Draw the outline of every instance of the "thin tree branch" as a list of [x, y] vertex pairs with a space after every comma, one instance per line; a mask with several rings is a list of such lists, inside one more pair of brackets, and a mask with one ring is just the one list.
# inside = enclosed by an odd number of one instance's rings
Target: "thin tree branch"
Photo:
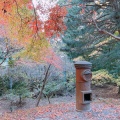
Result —
[[4, 63], [7, 58], [7, 57], [9, 53], [8, 44], [6, 42], [6, 53], [1, 63], [0, 62], [0, 66]]
[[46, 84], [47, 79], [49, 75], [49, 70], [51, 66], [51, 64], [49, 64], [49, 65], [46, 72], [45, 77], [43, 81], [43, 84], [41, 90], [39, 94], [38, 99], [36, 106], [37, 107], [38, 106], [41, 99], [44, 88]]
[[33, 2], [32, 1], [34, 15], [35, 19], [36, 28], [36, 32], [37, 36], [41, 39], [40, 35], [38, 33], [39, 30], [38, 23], [37, 19], [38, 21], [37, 17], [37, 13]]
[[115, 38], [115, 39], [120, 41], [120, 37], [116, 36], [109, 32], [105, 30], [100, 29], [97, 24], [95, 20], [93, 18], [93, 21], [95, 25], [95, 26], [100, 33], [109, 35], [110, 36], [114, 38]]
[[13, 1], [15, 2], [17, 9], [17, 14], [19, 15], [21, 22], [20, 30], [19, 30], [20, 32], [23, 26], [22, 24], [23, 20], [21, 14], [19, 12], [19, 8], [18, 4], [16, 0]]

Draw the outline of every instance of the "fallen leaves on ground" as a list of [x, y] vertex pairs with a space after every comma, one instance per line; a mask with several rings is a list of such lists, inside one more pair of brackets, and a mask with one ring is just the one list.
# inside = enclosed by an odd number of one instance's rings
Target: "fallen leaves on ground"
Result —
[[120, 120], [120, 104], [114, 104], [115, 101], [115, 103], [117, 102], [119, 103], [120, 101], [115, 99], [111, 101], [113, 102], [107, 101], [105, 102], [101, 100], [98, 100], [91, 103], [91, 109], [90, 111], [78, 112], [76, 111], [75, 106], [75, 102], [68, 103], [54, 104], [55, 105], [51, 104], [46, 106], [41, 106], [34, 108], [23, 110], [18, 110], [12, 113], [5, 113], [0, 116], [0, 120]]

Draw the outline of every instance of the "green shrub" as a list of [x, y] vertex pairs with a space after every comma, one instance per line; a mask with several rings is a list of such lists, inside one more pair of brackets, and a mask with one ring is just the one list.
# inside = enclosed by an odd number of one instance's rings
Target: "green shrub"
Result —
[[30, 92], [28, 88], [27, 84], [24, 80], [20, 80], [18, 81], [13, 84], [13, 88], [14, 92], [13, 93], [18, 96], [19, 96], [19, 103], [21, 104], [22, 103], [22, 99], [28, 97], [32, 96], [30, 94]]
[[70, 78], [68, 82], [66, 83], [67, 91], [68, 92], [72, 93], [71, 92], [73, 93], [75, 89], [75, 78]]
[[6, 76], [2, 76], [4, 77], [0, 77], [0, 96], [4, 94], [9, 88], [9, 78]]
[[62, 95], [65, 88], [65, 84], [67, 83], [64, 82], [52, 81], [47, 83], [43, 92], [45, 96], [51, 96], [52, 97], [54, 95], [60, 95], [61, 94]]
[[119, 85], [120, 87], [120, 76], [116, 79], [115, 80], [115, 81], [118, 87]]
[[92, 83], [93, 84], [97, 86], [102, 86], [107, 83], [115, 83], [115, 78], [112, 78], [114, 77], [110, 74], [109, 74], [107, 70], [103, 69], [101, 70], [100, 70], [93, 72]]

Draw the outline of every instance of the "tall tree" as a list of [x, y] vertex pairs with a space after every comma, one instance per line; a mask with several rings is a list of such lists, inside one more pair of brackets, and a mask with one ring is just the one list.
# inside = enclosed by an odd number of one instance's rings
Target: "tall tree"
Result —
[[119, 63], [120, 65], [119, 57], [120, 51], [118, 50], [119, 48], [120, 34], [120, 8], [120, 4], [119, 0], [71, 0], [64, 4], [62, 5], [67, 7], [68, 13], [66, 16], [65, 22], [67, 27], [67, 29], [63, 37], [63, 40], [66, 44], [65, 48], [60, 49], [66, 51], [67, 51], [68, 54], [72, 56], [72, 58], [74, 58], [79, 56], [83, 57], [80, 59], [90, 60], [93, 64], [94, 65], [93, 70], [105, 69], [116, 78], [116, 81], [113, 81], [119, 85], [119, 74], [120, 69], [118, 65]]
[[[119, 35], [120, 35], [119, 31], [120, 29], [119, 25], [120, 23], [120, 16], [118, 12], [120, 9], [119, 0], [113, 0], [115, 1], [109, 0], [111, 1], [105, 0], [69, 0], [71, 1], [63, 2], [65, 3], [61, 6], [66, 6], [68, 13], [66, 16], [65, 22], [67, 27], [67, 29], [63, 37], [63, 40], [66, 44], [66, 48], [63, 49], [70, 52], [73, 57], [75, 57], [75, 56], [89, 52], [90, 53], [95, 47], [94, 46], [99, 43], [103, 41], [108, 40], [108, 42], [105, 42], [106, 44], [110, 42], [110, 40], [114, 39], [119, 41], [120, 39]], [[99, 48], [95, 48], [98, 50], [96, 51], [99, 51]], [[79, 53], [77, 52], [78, 50], [79, 52]]]

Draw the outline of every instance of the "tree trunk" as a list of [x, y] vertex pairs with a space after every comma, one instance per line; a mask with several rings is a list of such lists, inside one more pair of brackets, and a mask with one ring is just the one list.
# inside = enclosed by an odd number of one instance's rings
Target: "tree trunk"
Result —
[[47, 72], [46, 70], [45, 78], [44, 78], [42, 87], [40, 92], [38, 96], [38, 100], [36, 106], [37, 107], [38, 106], [42, 96], [42, 93], [44, 89], [48, 76], [49, 71], [51, 64], [48, 66]]
[[21, 108], [22, 102], [22, 98], [20, 94], [19, 97], [19, 102]]
[[51, 102], [50, 101], [50, 96], [46, 96], [50, 105]]
[[118, 94], [120, 94], [120, 86], [118, 86]]

